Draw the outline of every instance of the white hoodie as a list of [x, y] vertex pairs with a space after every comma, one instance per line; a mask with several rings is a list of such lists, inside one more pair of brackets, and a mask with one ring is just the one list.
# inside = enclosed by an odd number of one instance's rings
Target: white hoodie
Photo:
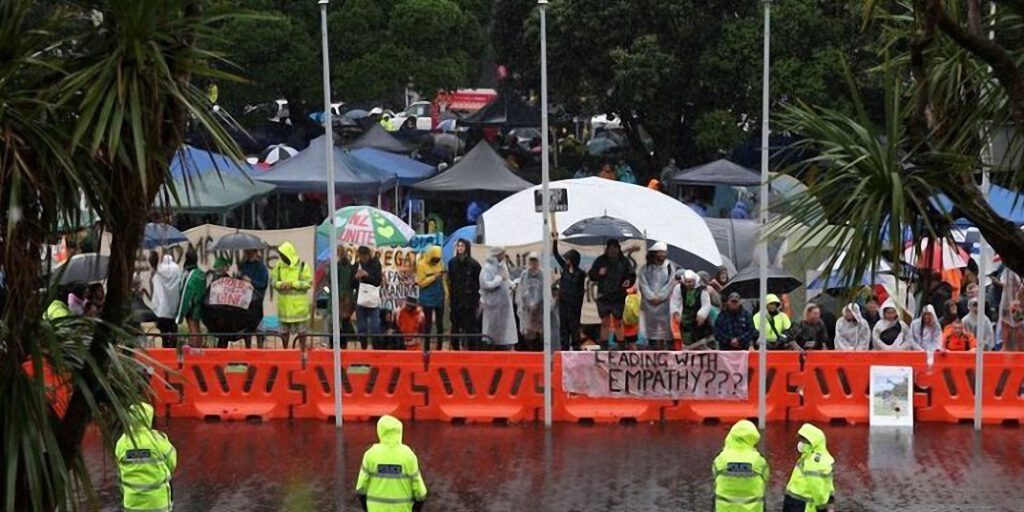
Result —
[[[858, 304], [851, 303], [843, 308], [843, 315], [838, 320], [836, 324], [835, 341], [835, 350], [858, 351], [865, 351], [870, 350], [872, 337], [871, 329], [867, 321], [862, 316]], [[849, 312], [854, 316], [854, 321], [848, 321], [845, 317], [845, 312]]]
[[[898, 318], [899, 310], [895, 302], [890, 297], [883, 305], [881, 309], [882, 313], [882, 317], [876, 324], [872, 332], [872, 345], [873, 349], [887, 351], [907, 351], [916, 349], [912, 342], [910, 330], [906, 323]], [[900, 329], [899, 333], [891, 344], [881, 341], [881, 333], [890, 328], [899, 325]], [[894, 321], [890, 321], [885, 318], [885, 312], [890, 309], [897, 313], [897, 319]]]
[[[917, 350], [924, 350], [932, 352], [942, 350], [943, 346], [943, 331], [933, 306], [929, 304], [925, 306], [920, 317], [914, 320], [910, 326], [911, 334], [911, 338]], [[932, 323], [929, 327], [924, 325], [923, 318], [925, 314], [931, 314], [932, 318]]]
[[153, 287], [151, 297], [151, 303], [152, 309], [157, 318], [172, 319], [176, 318], [181, 292], [182, 270], [174, 261], [172, 255], [164, 255], [162, 261], [153, 276]]

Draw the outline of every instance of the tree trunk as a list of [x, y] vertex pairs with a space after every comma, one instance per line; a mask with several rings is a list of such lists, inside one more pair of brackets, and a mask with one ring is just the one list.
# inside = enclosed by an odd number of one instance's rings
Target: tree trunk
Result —
[[1004, 264], [1018, 274], [1024, 275], [1024, 231], [995, 212], [989, 204], [971, 176], [965, 173], [957, 173], [957, 179], [943, 186], [942, 191], [949, 196], [956, 208], [962, 212], [964, 217], [973, 223], [991, 246], [1001, 257]]

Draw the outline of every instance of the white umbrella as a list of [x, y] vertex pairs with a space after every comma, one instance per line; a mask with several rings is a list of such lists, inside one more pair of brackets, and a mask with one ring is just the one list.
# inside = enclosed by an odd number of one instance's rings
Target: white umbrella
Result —
[[909, 244], [904, 251], [903, 258], [907, 264], [922, 269], [929, 269], [936, 272], [963, 268], [967, 267], [968, 254], [951, 240], [940, 240], [933, 243], [929, 238], [924, 238], [916, 244]]
[[282, 144], [278, 144], [267, 147], [259, 156], [259, 162], [271, 166], [279, 162], [287, 159], [298, 154], [299, 151], [289, 146]]
[[[708, 272], [713, 272], [722, 262], [718, 247], [704, 220], [686, 205], [660, 192], [643, 187], [595, 177], [552, 182], [550, 187], [568, 189], [568, 211], [555, 214], [558, 226], [564, 229], [581, 220], [605, 215], [625, 220], [647, 234], [647, 239], [664, 242], [670, 246], [670, 258], [674, 248], [703, 262]], [[534, 192], [539, 185], [515, 194], [497, 204], [481, 216], [485, 244], [491, 246], [514, 246], [540, 242], [542, 237], [542, 216], [534, 210]], [[702, 268], [690, 267], [697, 271]]]

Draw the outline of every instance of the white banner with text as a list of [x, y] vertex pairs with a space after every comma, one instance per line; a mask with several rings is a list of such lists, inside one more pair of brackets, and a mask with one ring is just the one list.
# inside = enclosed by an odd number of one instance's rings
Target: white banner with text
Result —
[[702, 400], [746, 400], [748, 396], [748, 352], [672, 351], [598, 351], [594, 352], [561, 352], [563, 377], [563, 389], [567, 392], [585, 395], [591, 397]]

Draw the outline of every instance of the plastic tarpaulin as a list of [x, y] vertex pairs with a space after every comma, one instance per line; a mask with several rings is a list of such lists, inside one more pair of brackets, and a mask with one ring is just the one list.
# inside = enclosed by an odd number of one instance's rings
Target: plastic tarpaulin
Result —
[[176, 200], [167, 184], [162, 187], [155, 202], [157, 206], [169, 208], [172, 212], [201, 214], [224, 213], [270, 193], [276, 188], [272, 185], [254, 181], [254, 174], [249, 164], [236, 162], [228, 156], [186, 145], [176, 152], [170, 167], [173, 189], [177, 194]]
[[406, 156], [387, 152], [382, 150], [370, 147], [351, 150], [351, 155], [356, 159], [374, 167], [392, 172], [396, 175], [400, 185], [410, 185], [432, 176], [437, 172], [435, 168]]
[[354, 141], [346, 146], [347, 149], [354, 150], [361, 148], [372, 148], [392, 153], [406, 154], [410, 154], [417, 148], [416, 144], [402, 141], [396, 138], [385, 130], [380, 125], [375, 123], [364, 134]]
[[[703, 219], [687, 206], [662, 193], [643, 187], [596, 177], [587, 178], [552, 182], [551, 187], [567, 189], [568, 199], [568, 211], [554, 214], [556, 225], [561, 230], [583, 219], [605, 215], [622, 219], [632, 224], [645, 233], [648, 240], [662, 241], [669, 245], [669, 259], [689, 269], [714, 271], [721, 262], [719, 251], [711, 232]], [[542, 237], [542, 216], [534, 210], [534, 191], [540, 189], [536, 186], [518, 193], [497, 204], [483, 214], [478, 224], [483, 233], [484, 244], [491, 246], [515, 246], [538, 242]]]
[[[256, 180], [277, 186], [279, 192], [321, 192], [326, 189], [327, 173], [324, 151], [325, 138], [321, 136], [313, 140], [307, 148], [296, 155], [276, 165], [267, 172], [256, 177]], [[348, 195], [375, 194], [393, 187], [397, 181], [394, 173], [389, 173], [356, 158], [349, 152], [339, 147], [334, 146], [335, 186], [337, 191]]]
[[529, 105], [517, 96], [506, 92], [501, 92], [497, 97], [481, 109], [474, 113], [458, 121], [458, 126], [479, 127], [503, 127], [507, 128], [526, 127], [541, 127], [541, 114], [539, 109]]
[[[434, 194], [443, 194], [462, 193], [470, 195], [478, 195], [484, 193], [514, 193], [529, 188], [532, 184], [516, 175], [507, 167], [505, 162], [491, 147], [486, 141], [481, 141], [464, 157], [447, 170], [433, 177], [412, 186], [413, 189], [421, 193]], [[532, 194], [531, 196], [531, 212], [532, 210]]]
[[170, 165], [170, 172], [173, 179], [180, 179], [186, 176], [193, 177], [213, 172], [218, 172], [222, 175], [242, 176], [247, 174], [251, 175], [251, 167], [246, 163], [239, 163], [225, 155], [186, 145], [180, 148], [175, 154]]
[[760, 175], [754, 171], [738, 165], [728, 160], [722, 159], [713, 162], [682, 170], [673, 175], [670, 180], [673, 184], [682, 185], [695, 185], [706, 186], [723, 185], [748, 187], [759, 186], [761, 182]]

